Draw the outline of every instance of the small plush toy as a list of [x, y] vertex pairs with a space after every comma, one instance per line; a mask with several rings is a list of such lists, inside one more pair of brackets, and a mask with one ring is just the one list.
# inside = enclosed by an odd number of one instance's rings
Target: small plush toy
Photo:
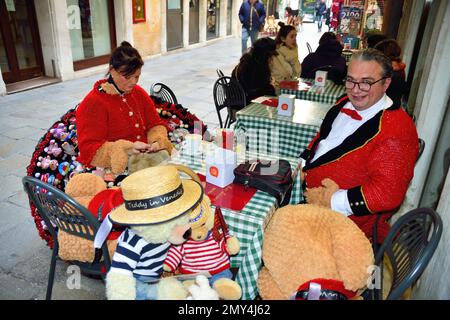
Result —
[[172, 246], [169, 251], [164, 266], [164, 270], [168, 272], [175, 272], [176, 270], [183, 274], [192, 274], [204, 272], [209, 272], [212, 276], [209, 280], [212, 286], [218, 293], [221, 298], [227, 300], [236, 300], [240, 298], [242, 294], [242, 290], [239, 284], [231, 279], [232, 275], [230, 268], [229, 255], [237, 254], [239, 250], [239, 241], [222, 230], [213, 229], [218, 224], [215, 224], [215, 216], [211, 210], [211, 205], [210, 200], [206, 194], [203, 198], [200, 211], [194, 211], [191, 215], [190, 220], [192, 231], [191, 237], [184, 243], [178, 246]]
[[195, 280], [195, 283], [194, 283], [187, 287], [190, 294], [187, 299], [190, 300], [219, 300], [219, 296], [217, 292], [213, 289], [210, 287], [208, 278], [206, 276], [202, 275], [198, 275]]
[[122, 182], [121, 187], [125, 203], [109, 213], [109, 219], [114, 223], [128, 227], [119, 238], [116, 252], [113, 257], [111, 268], [107, 275], [106, 282], [106, 294], [108, 299], [136, 299], [140, 300], [153, 299], [186, 299], [188, 294], [183, 284], [173, 277], [161, 278], [163, 270], [163, 263], [171, 244], [180, 245], [190, 236], [189, 213], [196, 208], [203, 194], [203, 188], [199, 182], [192, 180], [180, 180], [179, 170], [195, 176], [192, 170], [185, 167], [168, 165], [148, 168], [136, 172], [128, 176]]
[[370, 267], [374, 260], [371, 244], [354, 222], [341, 214], [319, 206], [307, 204], [308, 205], [289, 205], [279, 209], [275, 212], [264, 233], [263, 251], [262, 255], [264, 266], [258, 276], [258, 287], [260, 295], [263, 299], [322, 299], [351, 299], [357, 297], [357, 291], [366, 285], [370, 276]]

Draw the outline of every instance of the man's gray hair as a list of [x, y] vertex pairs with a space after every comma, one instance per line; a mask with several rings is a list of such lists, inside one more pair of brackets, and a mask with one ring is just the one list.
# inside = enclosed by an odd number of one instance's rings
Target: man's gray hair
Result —
[[380, 51], [372, 48], [367, 48], [369, 49], [360, 50], [354, 53], [351, 58], [350, 62], [354, 60], [365, 61], [374, 61], [378, 63], [381, 67], [383, 71], [383, 77], [388, 78], [392, 77], [393, 71], [391, 60]]

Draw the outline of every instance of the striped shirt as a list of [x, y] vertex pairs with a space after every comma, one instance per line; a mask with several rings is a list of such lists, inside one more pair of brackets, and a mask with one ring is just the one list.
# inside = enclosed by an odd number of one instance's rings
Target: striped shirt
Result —
[[135, 277], [146, 276], [158, 278], [161, 277], [163, 270], [163, 263], [166, 257], [170, 244], [169, 242], [158, 244], [149, 243], [141, 237], [137, 235], [130, 229], [126, 229], [121, 235], [118, 240], [117, 247], [112, 260], [111, 271], [133, 276]]
[[[164, 263], [171, 268], [173, 272], [177, 267], [180, 263], [179, 271], [184, 274], [195, 273], [206, 271], [213, 275], [230, 268], [229, 257], [226, 247], [226, 242], [222, 239], [218, 243], [212, 236], [211, 231], [204, 241], [197, 241], [190, 239], [181, 245], [177, 246], [171, 246]], [[227, 239], [231, 236], [227, 235]]]

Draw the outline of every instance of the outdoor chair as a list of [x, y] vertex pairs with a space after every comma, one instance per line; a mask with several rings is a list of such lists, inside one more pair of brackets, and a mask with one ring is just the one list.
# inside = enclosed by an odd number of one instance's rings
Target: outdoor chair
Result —
[[166, 85], [162, 83], [155, 83], [151, 86], [150, 91], [150, 95], [158, 97], [167, 102], [173, 103], [174, 104], [178, 104], [177, 98], [176, 97], [172, 90]]
[[[220, 126], [220, 128], [229, 128], [231, 124], [235, 122], [235, 113], [246, 106], [246, 97], [245, 92], [239, 82], [234, 78], [226, 76], [218, 78], [215, 83], [213, 89], [214, 102], [215, 104]], [[221, 113], [222, 109], [227, 109], [227, 116], [225, 121], [223, 124]]]
[[312, 53], [312, 49], [309, 43], [310, 42], [306, 42], [306, 45], [309, 53]]
[[[406, 290], [413, 285], [418, 278], [419, 278], [431, 259], [442, 235], [442, 221], [438, 214], [433, 210], [428, 208], [419, 208], [411, 211], [402, 216], [393, 226], [380, 248], [375, 257], [375, 265], [380, 268], [375, 274], [376, 284], [374, 288], [366, 290], [363, 294], [364, 298], [372, 300], [380, 300], [385, 296], [387, 300], [393, 300], [400, 299]], [[390, 288], [383, 288], [384, 284], [385, 270], [386, 265], [392, 269], [391, 285]], [[387, 290], [383, 296], [383, 289]]]
[[423, 139], [419, 138], [419, 151], [418, 156], [416, 162], [417, 164], [417, 162], [420, 158], [424, 150], [425, 146], [425, 141]]
[[[62, 230], [70, 234], [90, 240], [94, 241], [95, 235], [101, 223], [89, 212], [90, 211], [60, 190], [53, 186], [30, 176], [27, 176], [22, 179], [23, 186], [30, 200], [37, 209], [38, 213], [41, 217], [53, 238], [53, 248], [50, 266], [48, 282], [46, 294], [46, 300], [50, 300], [51, 298], [55, 273], [56, 261], [58, 258], [58, 231]], [[96, 250], [94, 261], [90, 263], [91, 262], [70, 261], [70, 263], [79, 266], [83, 273], [104, 278], [110, 267], [111, 262], [106, 242], [102, 245], [102, 250]], [[103, 260], [100, 259], [103, 255]]]

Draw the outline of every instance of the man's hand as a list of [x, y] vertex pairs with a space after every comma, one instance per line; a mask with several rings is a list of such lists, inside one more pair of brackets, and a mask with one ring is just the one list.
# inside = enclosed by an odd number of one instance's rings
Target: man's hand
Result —
[[328, 178], [322, 180], [322, 187], [312, 188], [308, 188], [305, 192], [305, 196], [309, 204], [313, 204], [329, 208], [331, 208], [331, 199], [333, 194], [338, 190], [339, 190], [339, 186], [332, 180]]

